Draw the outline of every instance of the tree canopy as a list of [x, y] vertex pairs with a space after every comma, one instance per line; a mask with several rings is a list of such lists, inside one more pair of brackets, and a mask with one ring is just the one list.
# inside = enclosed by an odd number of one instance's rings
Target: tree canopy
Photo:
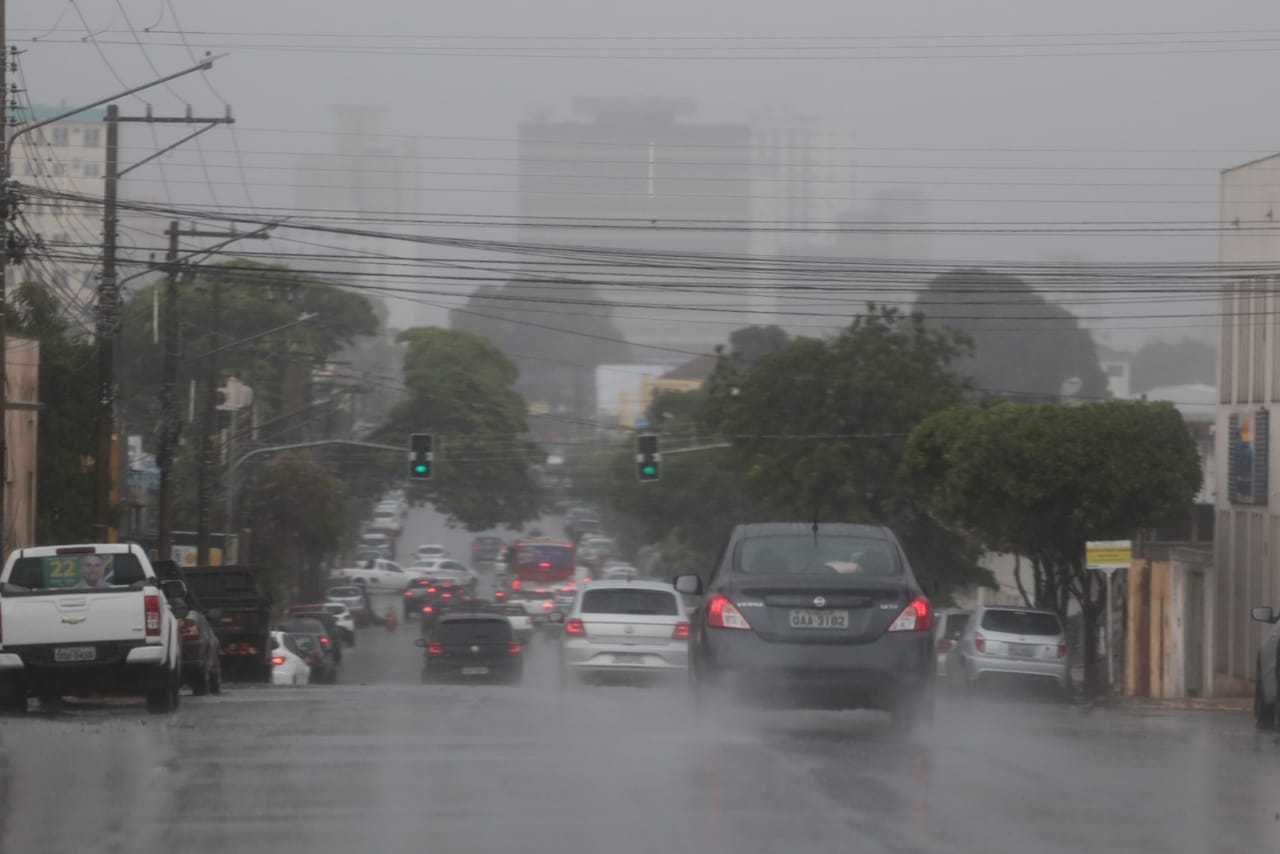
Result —
[[930, 416], [913, 431], [903, 459], [903, 473], [920, 492], [930, 510], [957, 529], [976, 535], [988, 548], [1030, 557], [1034, 574], [1032, 590], [1023, 592], [1030, 605], [1053, 608], [1065, 618], [1070, 597], [1080, 602], [1085, 623], [1086, 681], [1091, 690], [1098, 685], [1095, 648], [1097, 623], [1106, 589], [1084, 565], [1085, 543], [1090, 540], [1128, 539], [1143, 527], [1151, 527], [1186, 509], [1200, 486], [1202, 476], [1196, 446], [1180, 414], [1171, 404], [1130, 401], [1112, 401], [1075, 406], [1005, 403], [987, 407], [958, 407]]
[[1155, 340], [1145, 343], [1130, 359], [1130, 390], [1136, 394], [1160, 387], [1189, 384], [1212, 385], [1216, 383], [1216, 348], [1208, 343], [1189, 338], [1184, 338], [1175, 342]]
[[410, 433], [432, 433], [435, 467], [431, 481], [414, 481], [411, 499], [430, 502], [451, 519], [474, 531], [503, 525], [517, 526], [540, 515], [539, 496], [532, 468], [543, 460], [538, 447], [527, 438], [526, 401], [514, 388], [518, 369], [494, 344], [470, 332], [436, 328], [417, 328], [404, 331], [397, 338], [405, 348], [403, 376], [408, 395], [392, 409], [379, 433], [386, 442], [405, 442]]
[[1101, 369], [1095, 341], [1069, 310], [1047, 300], [1023, 279], [978, 268], [956, 269], [934, 278], [916, 300], [913, 309], [924, 314], [931, 327], [947, 327], [964, 332], [974, 344], [972, 357], [957, 364], [959, 371], [972, 378], [978, 389], [1002, 395], [1058, 396], [1066, 379], [1078, 378], [1082, 384], [1079, 394], [1089, 399], [1107, 396], [1107, 380]]

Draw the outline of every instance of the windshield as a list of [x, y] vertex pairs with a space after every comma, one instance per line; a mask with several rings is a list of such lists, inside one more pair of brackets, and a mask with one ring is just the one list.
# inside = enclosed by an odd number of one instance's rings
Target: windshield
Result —
[[24, 557], [15, 561], [8, 583], [34, 591], [56, 592], [73, 590], [82, 591], [126, 587], [145, 580], [144, 570], [134, 555], [127, 554], [69, 554], [46, 557]]
[[433, 639], [445, 643], [489, 643], [508, 642], [513, 638], [510, 624], [507, 620], [483, 619], [472, 620], [464, 619], [444, 622], [436, 630]]
[[548, 545], [525, 545], [517, 549], [516, 556], [516, 563], [524, 565], [535, 565], [545, 563], [551, 566], [564, 566], [573, 564], [573, 550], [570, 546]]
[[740, 542], [734, 556], [733, 568], [735, 572], [751, 575], [780, 575], [797, 574], [883, 576], [898, 575], [903, 571], [893, 546], [884, 540], [847, 536], [835, 536], [819, 534], [816, 538], [811, 535], [780, 535], [751, 537]]
[[680, 612], [679, 604], [676, 594], [663, 591], [640, 589], [596, 589], [586, 591], [582, 598], [581, 612], [585, 615], [592, 614], [641, 615], [660, 616], [677, 616]]

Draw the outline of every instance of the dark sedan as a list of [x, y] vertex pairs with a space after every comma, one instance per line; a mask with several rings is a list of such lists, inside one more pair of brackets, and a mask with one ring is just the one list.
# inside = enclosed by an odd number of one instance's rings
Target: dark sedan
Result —
[[523, 663], [523, 648], [516, 638], [510, 622], [505, 616], [494, 614], [469, 613], [444, 616], [439, 620], [429, 638], [419, 638], [415, 643], [426, 650], [422, 679], [424, 683], [443, 681], [472, 680], [518, 683], [522, 679]]
[[886, 528], [866, 525], [768, 523], [737, 526], [704, 591], [698, 576], [677, 576], [675, 586], [681, 593], [703, 596], [690, 618], [689, 661], [695, 699], [700, 703], [726, 695], [773, 705], [807, 708], [868, 708], [889, 710], [897, 723], [907, 725], [931, 718], [935, 668], [931, 627], [932, 608], [893, 533]]
[[221, 644], [210, 623], [220, 615], [216, 609], [205, 613], [193, 607], [185, 616], [180, 618], [179, 625], [182, 642], [182, 681], [190, 687], [196, 696], [221, 693]]

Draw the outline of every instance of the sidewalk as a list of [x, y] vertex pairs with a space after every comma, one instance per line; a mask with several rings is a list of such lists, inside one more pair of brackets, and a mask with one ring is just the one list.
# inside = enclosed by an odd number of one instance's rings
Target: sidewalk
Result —
[[1099, 705], [1123, 709], [1153, 709], [1187, 711], [1224, 711], [1246, 713], [1253, 713], [1253, 697], [1167, 698], [1116, 696], [1099, 701]]

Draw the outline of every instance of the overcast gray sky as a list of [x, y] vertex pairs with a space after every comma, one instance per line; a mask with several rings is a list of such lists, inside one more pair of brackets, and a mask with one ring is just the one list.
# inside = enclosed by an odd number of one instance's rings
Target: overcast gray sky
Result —
[[[929, 199], [929, 219], [937, 223], [1132, 220], [1213, 222], [1217, 215], [1217, 170], [1280, 148], [1280, 116], [1267, 97], [1280, 54], [1280, 6], [1266, 0], [1209, 3], [1172, 0], [1044, 2], [729, 2], [654, 0], [645, 3], [373, 0], [357, 3], [330, 0], [8, 0], [9, 41], [19, 46], [27, 94], [33, 102], [77, 104], [120, 88], [113, 75], [133, 85], [155, 77], [147, 60], [165, 72], [191, 63], [183, 37], [195, 52], [228, 52], [203, 83], [195, 75], [145, 96], [158, 111], [220, 112], [224, 97], [238, 117], [235, 136], [218, 130], [168, 160], [165, 188], [154, 169], [131, 177], [136, 194], [188, 203], [292, 205], [292, 152], [329, 150], [332, 104], [357, 103], [388, 106], [385, 132], [421, 136], [421, 210], [472, 213], [511, 213], [515, 125], [537, 109], [566, 118], [571, 97], [594, 94], [657, 94], [697, 98], [700, 119], [738, 121], [783, 104], [813, 116], [840, 142], [823, 154], [846, 178], [822, 192], [858, 204], [871, 195], [913, 192]], [[934, 235], [930, 249], [934, 260], [1041, 262], [1214, 261], [1217, 242], [1212, 232], [1158, 233], [1118, 235]], [[1213, 322], [1166, 320], [1161, 335], [1212, 330]], [[142, 153], [154, 143], [150, 132], [130, 129], [128, 143]], [[496, 158], [459, 167], [452, 158], [467, 154]], [[1077, 313], [1113, 315], [1121, 310], [1084, 306]], [[452, 168], [494, 175], [437, 175]], [[84, 16], [99, 45], [85, 41]]]

